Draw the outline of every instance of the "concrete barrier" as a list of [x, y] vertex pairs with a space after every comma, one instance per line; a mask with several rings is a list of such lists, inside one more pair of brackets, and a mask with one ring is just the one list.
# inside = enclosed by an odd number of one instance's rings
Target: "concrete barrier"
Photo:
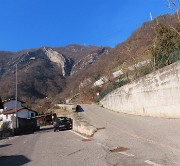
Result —
[[87, 119], [82, 118], [82, 116], [78, 113], [74, 113], [74, 114], [70, 116], [73, 120], [73, 130], [81, 134], [85, 135], [89, 137], [92, 137], [97, 130], [97, 128], [96, 128], [90, 124], [89, 125], [88, 121], [85, 120]]
[[180, 118], [180, 61], [176, 62], [176, 63], [172, 64], [152, 73], [133, 82], [117, 89], [106, 96], [100, 101], [103, 106], [104, 107], [114, 111], [121, 112], [129, 114], [148, 116], [162, 117], [171, 118]]
[[81, 107], [79, 105], [69, 104], [56, 104], [55, 106], [63, 110], [65, 110], [69, 112], [65, 115], [61, 115], [63, 114], [60, 112], [58, 114], [57, 110], [54, 110], [57, 114], [58, 117], [62, 116], [66, 116], [70, 118], [72, 118], [73, 122], [73, 130], [83, 135], [90, 137], [92, 137], [97, 130], [95, 127], [90, 124], [89, 123], [85, 118], [81, 116], [81, 111], [83, 111]]

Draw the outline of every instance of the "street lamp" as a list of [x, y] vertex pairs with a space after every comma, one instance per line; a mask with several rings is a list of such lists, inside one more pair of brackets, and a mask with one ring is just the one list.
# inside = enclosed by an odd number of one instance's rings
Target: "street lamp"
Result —
[[[17, 105], [17, 99], [18, 101], [17, 96], [17, 88], [18, 90], [17, 86], [18, 82], [17, 84], [18, 79], [17, 72], [17, 67], [19, 63], [20, 63], [22, 59], [21, 58], [20, 62], [16, 63], [15, 66], [16, 70], [15, 68], [16, 71], [15, 72], [16, 81], [15, 94], [15, 105], [16, 119], [16, 124], [15, 128], [17, 132], [17, 128], [18, 126], [17, 127], [18, 122], [18, 118]], [[31, 59], [26, 60], [24, 61], [36, 60], [33, 58], [29, 58]], [[23, 58], [24, 58], [24, 57], [23, 56]]]
[[18, 120], [17, 113], [17, 67], [18, 63], [14, 66], [16, 66], [16, 73], [15, 71], [16, 79], [16, 85], [15, 90], [16, 88], [15, 93], [15, 104], [16, 118], [16, 132], [17, 130], [17, 124]]

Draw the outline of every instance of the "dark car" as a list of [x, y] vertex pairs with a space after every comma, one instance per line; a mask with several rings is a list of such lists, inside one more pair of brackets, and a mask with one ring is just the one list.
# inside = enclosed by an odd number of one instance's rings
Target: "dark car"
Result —
[[57, 117], [54, 121], [53, 123], [54, 131], [59, 130], [63, 130], [64, 129], [68, 130], [72, 129], [72, 119], [67, 117]]

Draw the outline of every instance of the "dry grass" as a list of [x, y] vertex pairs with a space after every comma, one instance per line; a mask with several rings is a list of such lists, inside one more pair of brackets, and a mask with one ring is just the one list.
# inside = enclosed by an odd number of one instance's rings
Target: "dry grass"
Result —
[[73, 113], [66, 110], [62, 109], [55, 108], [57, 109], [53, 109], [53, 112], [57, 114], [57, 116], [67, 116]]

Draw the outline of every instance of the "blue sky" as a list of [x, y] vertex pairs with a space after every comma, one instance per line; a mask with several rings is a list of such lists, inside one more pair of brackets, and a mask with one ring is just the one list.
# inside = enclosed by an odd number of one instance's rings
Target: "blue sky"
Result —
[[114, 47], [119, 43], [123, 41], [130, 36], [133, 31], [144, 22], [150, 20], [150, 11], [152, 14], [153, 18], [170, 12], [167, 8], [164, 0], [88, 0], [0, 0], [0, 50], [4, 50], [15, 51], [30, 48], [35, 48], [43, 46], [64, 46], [70, 44], [74, 44], [108, 46]]

